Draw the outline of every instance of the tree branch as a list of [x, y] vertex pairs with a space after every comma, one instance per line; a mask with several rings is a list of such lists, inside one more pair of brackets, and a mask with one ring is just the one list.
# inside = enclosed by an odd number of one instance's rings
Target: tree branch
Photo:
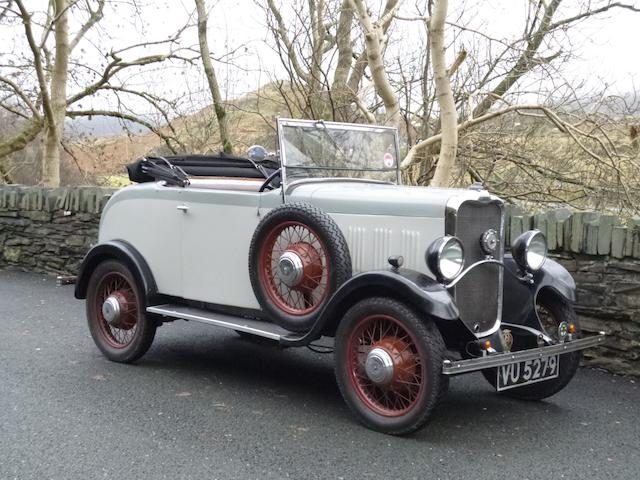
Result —
[[174, 153], [176, 153], [176, 149], [171, 142], [175, 142], [178, 143], [175, 138], [167, 135], [154, 125], [138, 117], [128, 114], [116, 111], [104, 110], [67, 110], [67, 116], [71, 118], [81, 117], [104, 116], [119, 118], [125, 120], [144, 126], [157, 136], [162, 139], [170, 150]]
[[42, 119], [36, 119], [28, 124], [26, 128], [16, 135], [0, 143], [0, 159], [14, 152], [19, 151], [25, 148], [27, 144], [34, 140], [38, 134], [42, 131], [44, 125], [43, 124]]
[[27, 106], [31, 111], [34, 117], [39, 120], [40, 118], [40, 112], [31, 101], [24, 91], [14, 82], [8, 78], [4, 76], [0, 75], [0, 81], [8, 85], [14, 92]]
[[36, 73], [41, 94], [42, 103], [46, 119], [51, 125], [55, 124], [54, 112], [53, 111], [50, 99], [41, 57], [39, 48], [35, 41], [31, 24], [31, 16], [24, 6], [22, 0], [15, 0], [16, 3], [19, 9], [28, 43], [34, 59], [34, 66]]
[[98, 0], [98, 5], [97, 9], [92, 11], [87, 1], [87, 7], [90, 13], [89, 19], [85, 22], [72, 40], [71, 39], [69, 50], [73, 51], [79, 42], [90, 29], [103, 18], [103, 12], [105, 4], [105, 0]]

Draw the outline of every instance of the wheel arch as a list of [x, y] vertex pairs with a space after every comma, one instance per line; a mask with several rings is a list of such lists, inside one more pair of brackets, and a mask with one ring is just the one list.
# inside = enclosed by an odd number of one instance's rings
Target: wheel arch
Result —
[[79, 271], [74, 294], [76, 299], [86, 299], [89, 280], [97, 266], [104, 261], [109, 260], [118, 260], [125, 264], [130, 270], [144, 296], [144, 302], [147, 306], [151, 299], [157, 295], [157, 286], [151, 270], [141, 254], [131, 245], [127, 242], [122, 240], [112, 240], [95, 246], [87, 253], [82, 262]]
[[505, 258], [505, 267], [506, 271], [504, 289], [503, 318], [508, 318], [511, 323], [527, 325], [535, 327], [536, 323], [535, 305], [540, 295], [550, 292], [572, 305], [576, 299], [576, 285], [570, 273], [559, 263], [551, 259], [547, 260], [541, 269], [533, 275], [532, 283], [523, 282], [520, 278], [518, 266], [509, 253]]
[[449, 322], [459, 320], [459, 311], [453, 299], [442, 285], [429, 277], [418, 272], [406, 269], [371, 271], [358, 274], [352, 277], [337, 290], [323, 310], [311, 330], [301, 337], [285, 339], [281, 342], [288, 346], [297, 346], [304, 345], [323, 335], [333, 336], [342, 318], [348, 309], [362, 299], [369, 297], [388, 297], [405, 303], [421, 314], [427, 315], [436, 319]]

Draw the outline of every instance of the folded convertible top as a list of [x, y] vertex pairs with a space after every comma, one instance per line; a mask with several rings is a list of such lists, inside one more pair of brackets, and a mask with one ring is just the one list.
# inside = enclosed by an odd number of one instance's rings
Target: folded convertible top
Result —
[[138, 183], [150, 182], [162, 180], [175, 184], [183, 184], [185, 175], [189, 177], [198, 177], [202, 176], [221, 177], [265, 178], [279, 168], [278, 162], [270, 159], [255, 161], [245, 158], [221, 153], [217, 155], [175, 155], [162, 157], [149, 156], [127, 165], [127, 170], [131, 181]]

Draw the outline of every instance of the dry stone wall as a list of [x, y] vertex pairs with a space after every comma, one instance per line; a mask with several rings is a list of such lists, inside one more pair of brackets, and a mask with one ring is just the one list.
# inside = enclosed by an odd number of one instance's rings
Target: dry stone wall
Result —
[[613, 215], [605, 215], [588, 212], [571, 212], [564, 208], [529, 216], [517, 208], [510, 208], [507, 218], [507, 238], [508, 242], [524, 231], [533, 228], [538, 229], [546, 235], [551, 257], [560, 262], [573, 276], [577, 285], [577, 298], [576, 309], [584, 332], [591, 333], [605, 331], [610, 335], [605, 345], [585, 351], [585, 362], [618, 373], [640, 376], [640, 219], [630, 219], [624, 225], [621, 219]]
[[88, 250], [97, 240], [100, 213], [104, 205], [114, 190], [94, 187], [80, 187], [51, 189], [16, 186], [0, 186], [0, 268], [5, 268], [59, 274], [69, 274], [77, 272], [80, 262]]
[[[536, 227], [546, 235], [552, 256], [566, 267], [575, 278], [578, 289], [577, 309], [583, 330], [587, 332], [607, 331], [610, 335], [606, 345], [585, 352], [585, 362], [617, 373], [640, 375], [640, 220], [629, 220], [626, 225], [616, 216], [560, 209], [533, 215], [527, 214], [516, 208], [509, 208], [507, 217], [506, 232], [508, 245], [520, 232]], [[57, 274], [75, 274], [84, 255], [97, 240], [100, 212], [115, 190], [92, 187], [82, 187], [51, 189], [17, 186], [0, 186], [0, 268], [7, 268]]]

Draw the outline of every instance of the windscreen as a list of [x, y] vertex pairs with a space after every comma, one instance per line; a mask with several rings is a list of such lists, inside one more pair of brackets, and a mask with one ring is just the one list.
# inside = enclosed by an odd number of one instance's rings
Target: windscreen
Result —
[[398, 162], [396, 129], [391, 128], [316, 121], [283, 121], [280, 125], [281, 150], [287, 181], [305, 178], [341, 177], [369, 179], [396, 182]]

